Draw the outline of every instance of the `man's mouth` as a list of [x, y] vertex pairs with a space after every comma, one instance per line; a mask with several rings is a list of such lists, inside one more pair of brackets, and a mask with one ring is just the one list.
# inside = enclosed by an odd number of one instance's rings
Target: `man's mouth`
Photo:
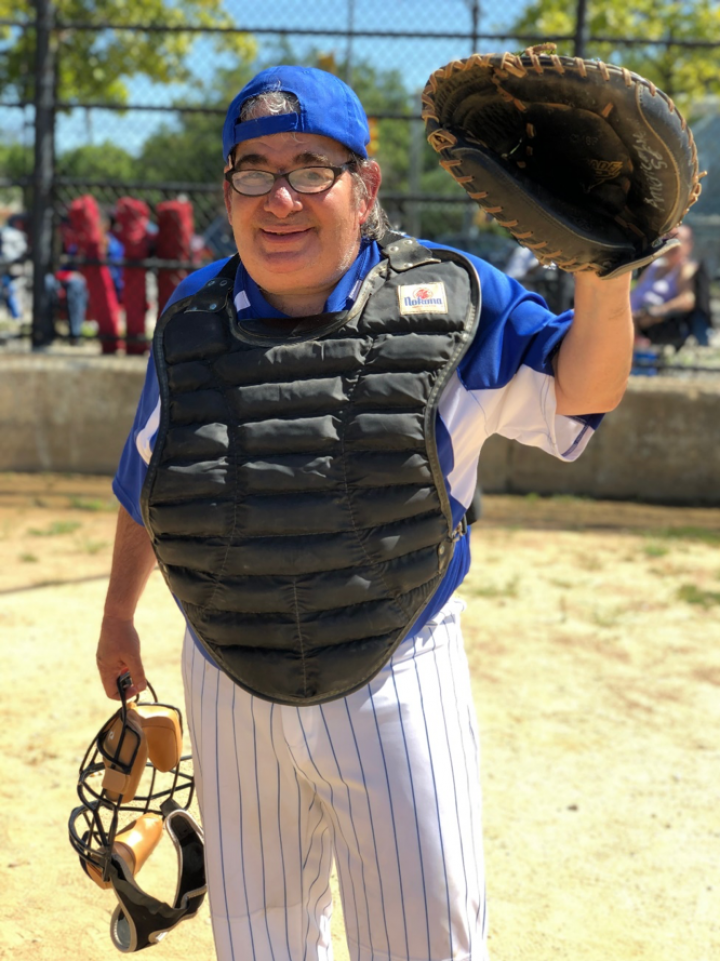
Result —
[[293, 225], [294, 226], [279, 227], [269, 226], [260, 228], [262, 233], [275, 237], [289, 237], [308, 232], [311, 228], [307, 226]]

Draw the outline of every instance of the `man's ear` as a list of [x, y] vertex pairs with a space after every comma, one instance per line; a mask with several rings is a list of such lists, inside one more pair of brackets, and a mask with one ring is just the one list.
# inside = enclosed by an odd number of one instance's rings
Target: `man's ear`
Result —
[[363, 167], [359, 173], [362, 178], [366, 189], [366, 195], [363, 197], [361, 206], [364, 207], [361, 215], [360, 222], [364, 223], [373, 207], [379, 191], [382, 179], [381, 169], [378, 163], [374, 160], [368, 165]]
[[230, 192], [232, 188], [227, 181], [223, 181], [223, 188], [224, 202], [229, 222], [232, 223], [231, 212], [231, 201]]

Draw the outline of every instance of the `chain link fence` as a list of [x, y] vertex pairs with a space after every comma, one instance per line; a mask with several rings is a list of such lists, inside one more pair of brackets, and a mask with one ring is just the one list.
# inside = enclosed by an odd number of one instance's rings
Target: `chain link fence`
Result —
[[[154, 320], [153, 276], [163, 268], [182, 272], [233, 250], [225, 219], [221, 185], [223, 163], [220, 132], [227, 102], [258, 69], [274, 63], [304, 63], [335, 72], [356, 89], [371, 121], [372, 149], [385, 172], [381, 198], [392, 224], [412, 234], [461, 246], [503, 267], [516, 244], [488, 220], [439, 166], [425, 139], [418, 97], [429, 75], [442, 64], [478, 51], [519, 50], [535, 42], [555, 41], [559, 53], [619, 61], [651, 78], [691, 113], [702, 165], [711, 173], [690, 219], [696, 231], [696, 243], [717, 277], [720, 260], [720, 192], [711, 176], [720, 156], [720, 81], [703, 67], [716, 63], [720, 44], [719, 4], [701, 0], [689, 5], [656, 5], [643, 0], [634, 12], [617, 0], [506, 0], [502, 5], [475, 0], [278, 0], [266, 9], [236, 0], [187, 0], [180, 5], [160, 0], [113, 5], [107, 0], [44, 0], [6, 5], [0, 0], [0, 9], [13, 11], [0, 25], [0, 209], [5, 216], [23, 214], [31, 240], [31, 261], [18, 272], [25, 285], [25, 312], [34, 347], [46, 344], [66, 328], [53, 319], [42, 275], [75, 264], [59, 242], [61, 226], [75, 198], [91, 195], [110, 217], [121, 197], [132, 197], [148, 204], [152, 232], [159, 204], [179, 198], [192, 206], [193, 242], [189, 257], [164, 259], [152, 252], [131, 264], [149, 268], [148, 326]], [[688, 63], [702, 81], [703, 96], [688, 86]], [[551, 299], [560, 285], [548, 275], [543, 292]], [[683, 21], [670, 15], [675, 6], [683, 6]]]

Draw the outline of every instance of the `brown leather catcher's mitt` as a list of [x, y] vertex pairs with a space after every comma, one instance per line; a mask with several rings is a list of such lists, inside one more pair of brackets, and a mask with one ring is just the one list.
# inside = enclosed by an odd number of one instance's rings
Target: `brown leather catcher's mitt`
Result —
[[670, 98], [648, 81], [626, 69], [591, 60], [556, 56], [551, 44], [516, 55], [511, 53], [480, 55], [452, 62], [431, 74], [422, 96], [428, 141], [441, 156], [440, 164], [466, 189], [471, 197], [544, 264], [554, 264], [567, 271], [591, 271], [602, 277], [614, 277], [648, 263], [677, 241], [665, 239], [700, 195], [697, 155], [691, 131]]

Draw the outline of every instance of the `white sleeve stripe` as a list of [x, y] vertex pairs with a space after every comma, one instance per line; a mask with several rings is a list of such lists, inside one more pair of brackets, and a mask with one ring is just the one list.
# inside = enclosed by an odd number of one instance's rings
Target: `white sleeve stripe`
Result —
[[540, 449], [553, 456], [568, 461], [574, 461], [584, 450], [593, 434], [593, 428], [576, 418], [557, 414], [553, 376], [523, 365], [508, 384], [500, 388], [468, 389], [455, 372], [444, 391], [439, 406], [439, 415], [449, 434], [452, 447], [453, 465], [446, 479], [449, 490], [454, 499], [466, 507], [471, 503], [477, 482], [478, 462], [482, 446], [489, 436], [496, 434]]
[[152, 413], [143, 428], [137, 433], [135, 442], [138, 452], [145, 463], [149, 465], [152, 455], [155, 438], [159, 427], [161, 403], [159, 398]]
[[450, 436], [453, 453], [453, 466], [447, 478], [449, 491], [453, 498], [465, 507], [470, 506], [477, 484], [478, 462], [482, 445], [489, 435], [484, 409], [480, 401], [481, 391], [467, 391], [456, 371], [442, 395], [439, 407], [439, 414]]

